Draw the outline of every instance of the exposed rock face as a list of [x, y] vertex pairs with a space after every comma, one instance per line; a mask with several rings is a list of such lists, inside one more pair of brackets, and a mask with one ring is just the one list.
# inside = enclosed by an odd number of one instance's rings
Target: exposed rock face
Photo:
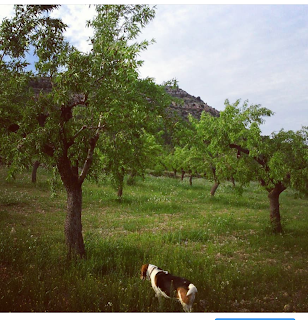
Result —
[[[220, 114], [219, 111], [202, 101], [200, 97], [195, 97], [189, 94], [185, 91], [179, 88], [172, 87], [170, 86], [166, 86], [166, 92], [173, 97], [183, 100], [183, 104], [176, 102], [172, 102], [169, 108], [171, 114], [177, 115], [186, 120], [188, 120], [188, 115], [191, 114], [194, 118], [199, 119], [203, 111], [210, 113], [213, 117], [219, 117]], [[35, 78], [31, 80], [29, 85], [33, 88], [35, 94], [39, 94], [41, 91], [45, 92], [49, 92], [53, 89], [49, 78]], [[83, 95], [76, 95], [76, 93], [72, 99], [72, 103], [76, 105], [76, 99], [82, 103]]]
[[210, 113], [213, 117], [219, 117], [220, 114], [219, 111], [202, 101], [200, 97], [195, 97], [189, 94], [185, 91], [181, 89], [167, 86], [166, 89], [167, 93], [176, 98], [182, 99], [184, 103], [182, 105], [178, 103], [174, 102], [170, 105], [171, 112], [179, 114], [179, 116], [187, 120], [190, 113], [194, 118], [199, 119], [203, 111]]
[[[50, 93], [52, 90], [52, 84], [50, 79], [46, 77], [43, 77], [39, 78], [34, 78], [29, 81], [29, 85], [33, 90], [35, 95], [39, 95], [41, 92], [46, 93]], [[69, 108], [74, 106], [78, 104], [83, 105], [85, 101], [85, 95], [83, 94], [73, 94], [70, 99], [70, 101], [66, 107]], [[62, 108], [61, 109], [63, 112]]]
[[50, 79], [46, 77], [42, 77], [40, 78], [34, 78], [29, 82], [29, 86], [33, 88], [35, 94], [39, 94], [42, 91], [46, 93], [47, 93], [51, 92], [52, 88], [52, 85]]

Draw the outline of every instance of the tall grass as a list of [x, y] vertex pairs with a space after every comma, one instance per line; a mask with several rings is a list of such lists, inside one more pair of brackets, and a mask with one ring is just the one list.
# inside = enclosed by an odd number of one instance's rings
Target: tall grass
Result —
[[266, 194], [253, 183], [241, 196], [228, 184], [221, 186], [213, 199], [209, 194], [211, 184], [203, 179], [195, 179], [192, 187], [188, 182], [170, 178], [148, 176], [125, 188], [122, 201], [118, 200], [114, 191], [108, 181], [103, 181], [99, 186], [88, 181], [83, 188], [83, 228], [87, 259], [67, 261], [64, 238], [65, 192], [59, 187], [57, 191], [57, 196], [51, 199], [48, 181], [52, 176], [40, 168], [37, 186], [31, 184], [29, 172], [18, 176], [15, 181], [5, 182], [5, 170], [0, 168], [0, 311], [83, 311], [130, 312], [183, 311], [180, 304], [167, 301], [160, 307], [149, 282], [140, 280], [139, 271], [142, 263], [152, 263], [170, 272], [190, 279], [199, 290], [193, 311], [202, 312], [240, 312], [251, 311], [282, 312], [287, 311], [308, 312], [308, 270], [307, 266], [308, 240], [307, 230], [308, 224], [307, 199], [298, 199], [291, 189], [283, 193], [281, 199], [281, 211], [285, 233], [280, 235], [274, 235], [270, 232], [268, 202]]

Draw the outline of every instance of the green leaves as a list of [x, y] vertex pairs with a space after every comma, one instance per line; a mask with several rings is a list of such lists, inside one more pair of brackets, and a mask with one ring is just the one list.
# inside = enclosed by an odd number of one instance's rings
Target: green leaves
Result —
[[67, 27], [60, 19], [53, 19], [48, 16], [49, 12], [57, 8], [57, 5], [17, 5], [15, 8], [15, 17], [10, 20], [4, 19], [1, 24], [0, 33], [1, 36], [0, 47], [2, 58], [9, 57], [14, 64], [10, 67], [22, 65], [21, 69], [25, 68], [25, 54], [30, 52], [33, 47], [34, 53], [40, 61], [36, 64], [37, 71], [42, 74], [51, 74], [57, 71], [58, 66], [58, 55], [69, 45], [64, 41], [63, 32]]
[[[59, 163], [65, 161], [70, 167], [67, 174], [78, 174], [78, 168], [86, 168], [82, 172], [82, 178], [86, 176], [92, 162], [98, 166], [98, 158], [108, 159], [108, 165], [105, 169], [115, 175], [124, 167], [142, 172], [155, 154], [160, 150], [154, 134], [162, 128], [165, 108], [171, 102], [162, 87], [156, 85], [152, 79], [139, 79], [138, 68], [142, 63], [138, 58], [139, 52], [146, 49], [151, 42], [145, 40], [140, 42], [135, 41], [142, 28], [154, 18], [154, 9], [145, 5], [101, 5], [96, 7], [97, 15], [87, 24], [94, 28], [94, 35], [91, 40], [92, 49], [87, 53], [82, 53], [68, 43], [64, 38], [63, 33], [67, 26], [61, 20], [50, 18], [49, 13], [58, 6], [16, 6], [16, 15], [13, 19], [2, 22], [1, 33], [3, 56], [8, 58], [3, 65], [4, 70], [9, 69], [17, 75], [26, 74], [24, 70], [26, 63], [21, 60], [31, 47], [38, 59], [35, 65], [37, 77], [34, 81], [39, 88], [28, 91], [29, 95], [16, 104], [18, 119], [24, 134], [24, 139], [21, 144], [23, 153], [26, 149], [29, 157], [40, 157], [43, 162]], [[7, 100], [9, 106], [14, 96], [4, 95], [4, 90], [0, 97]], [[18, 38], [11, 39], [11, 34], [17, 34]], [[47, 87], [41, 86], [42, 82], [48, 83]], [[94, 152], [95, 147], [100, 148], [99, 152]], [[16, 152], [17, 158], [22, 159]]]
[[98, 14], [97, 19], [92, 22], [92, 26], [94, 26], [97, 31], [96, 38], [98, 38], [98, 33], [109, 40], [109, 43], [112, 40], [131, 40], [135, 39], [143, 28], [153, 19], [155, 15], [155, 10], [146, 5], [100, 5], [96, 7]]
[[261, 181], [263, 186], [268, 190], [272, 188], [278, 183], [282, 183], [286, 186], [291, 186], [305, 192], [306, 185], [308, 161], [307, 160], [307, 129], [297, 132], [290, 131], [286, 132], [282, 130], [278, 134], [273, 134], [269, 137], [261, 135], [260, 125], [264, 122], [264, 118], [273, 114], [270, 110], [263, 108], [259, 105], [249, 105], [247, 100], [240, 107], [240, 100], [238, 100], [232, 105], [227, 99], [225, 102], [225, 110], [221, 112], [219, 118], [214, 118], [204, 114], [201, 118], [199, 123], [195, 123], [195, 128], [201, 141], [204, 141], [205, 149], [212, 156], [216, 169], [216, 173], [220, 179], [224, 179], [231, 175], [239, 182], [246, 183], [252, 180], [256, 180]]

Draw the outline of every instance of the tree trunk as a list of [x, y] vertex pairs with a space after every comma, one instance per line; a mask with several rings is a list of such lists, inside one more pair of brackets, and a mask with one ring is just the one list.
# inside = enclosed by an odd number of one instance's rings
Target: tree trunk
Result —
[[36, 183], [37, 177], [37, 170], [40, 164], [40, 162], [39, 161], [35, 161], [33, 165], [32, 174], [32, 183]]
[[282, 229], [280, 212], [279, 205], [279, 197], [282, 192], [287, 188], [285, 187], [284, 187], [282, 183], [279, 183], [275, 185], [274, 189], [270, 190], [268, 196], [270, 203], [270, 219], [273, 229], [274, 233], [280, 233], [283, 231]]
[[174, 178], [178, 177], [177, 176], [177, 170], [175, 169], [173, 169], [174, 174]]
[[93, 137], [89, 141], [89, 145], [86, 158], [85, 158], [82, 169], [79, 175], [79, 166], [78, 161], [74, 161], [74, 166], [72, 163], [68, 154], [68, 151], [72, 144], [74, 144], [74, 140], [79, 133], [86, 128], [85, 126], [73, 137], [72, 142], [67, 141], [65, 132], [64, 123], [61, 123], [60, 130], [60, 134], [62, 146], [62, 153], [57, 161], [57, 167], [61, 177], [61, 179], [67, 191], [67, 212], [64, 229], [66, 241], [68, 248], [68, 257], [70, 258], [78, 256], [84, 258], [86, 254], [82, 232], [81, 214], [82, 212], [82, 185], [89, 171], [92, 164], [95, 147], [100, 135], [100, 131], [105, 126], [102, 126], [101, 121], [102, 115], [100, 117], [97, 129]]
[[123, 194], [123, 185], [121, 185], [123, 184], [119, 185], [117, 194], [118, 198], [121, 198]]
[[237, 186], [235, 184], [235, 181], [233, 177], [230, 178], [230, 179], [233, 186], [233, 187]]
[[76, 183], [75, 185], [68, 188], [66, 188], [67, 192], [67, 214], [65, 222], [65, 231], [66, 243], [69, 250], [68, 253], [70, 259], [73, 256], [78, 255], [82, 258], [85, 257], [85, 249], [82, 232], [81, 214], [82, 208], [82, 188], [80, 183]]
[[192, 186], [192, 183], [193, 175], [191, 170], [189, 170], [190, 177], [189, 180], [190, 186]]
[[217, 189], [220, 183], [217, 181], [215, 181], [214, 185], [212, 187], [210, 192], [211, 196], [214, 196]]
[[181, 170], [182, 174], [181, 175], [181, 181], [183, 181], [184, 180], [185, 172], [182, 168]]
[[65, 234], [65, 238], [68, 249], [68, 258], [74, 258], [77, 256], [84, 258], [85, 256], [85, 249], [82, 232], [81, 214], [82, 210], [82, 187], [83, 179], [79, 179], [77, 167], [72, 167], [66, 153], [59, 159], [59, 161], [57, 165], [61, 178], [66, 190], [67, 194], [67, 210], [64, 229]]
[[125, 173], [125, 169], [122, 167], [120, 171], [119, 173], [118, 171], [118, 183], [119, 183], [118, 187], [118, 191], [117, 195], [120, 199], [122, 197], [123, 193], [124, 179]]

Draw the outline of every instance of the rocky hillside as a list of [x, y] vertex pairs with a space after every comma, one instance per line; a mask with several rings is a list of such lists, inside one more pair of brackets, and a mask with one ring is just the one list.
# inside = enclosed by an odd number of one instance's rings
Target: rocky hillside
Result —
[[32, 78], [34, 79], [30, 80], [29, 85], [33, 90], [35, 94], [38, 94], [42, 91], [46, 93], [47, 93], [51, 92], [52, 88], [52, 85], [50, 79], [46, 77], [43, 77], [39, 78]]
[[170, 87], [166, 87], [166, 91], [173, 97], [183, 100], [182, 106], [180, 103], [174, 102], [170, 105], [171, 112], [176, 113], [181, 117], [187, 120], [190, 113], [194, 118], [200, 119], [201, 113], [204, 111], [209, 113], [215, 117], [219, 117], [219, 111], [202, 101], [200, 97], [195, 97], [189, 94], [185, 91], [179, 88]]
[[[173, 102], [170, 106], [169, 111], [173, 114], [178, 115], [182, 118], [186, 120], [188, 119], [188, 115], [191, 114], [194, 118], [200, 119], [201, 113], [204, 111], [209, 113], [215, 117], [219, 117], [219, 111], [202, 101], [200, 97], [195, 97], [189, 94], [185, 91], [179, 88], [171, 87], [166, 85], [166, 90], [168, 94], [183, 101], [183, 104], [177, 102]], [[30, 86], [34, 89], [34, 91], [37, 95], [41, 90], [45, 92], [50, 92], [52, 88], [49, 78], [35, 78], [30, 82]]]

